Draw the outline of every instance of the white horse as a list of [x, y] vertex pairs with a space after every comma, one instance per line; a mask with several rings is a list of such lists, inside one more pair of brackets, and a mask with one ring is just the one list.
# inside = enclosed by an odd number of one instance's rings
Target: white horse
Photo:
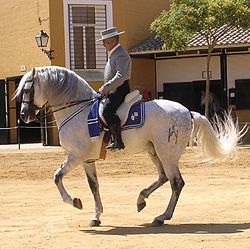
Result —
[[[137, 201], [138, 212], [142, 210], [146, 205], [145, 199], [154, 191], [168, 181], [170, 181], [172, 192], [168, 206], [162, 214], [154, 218], [152, 225], [162, 225], [165, 220], [170, 220], [172, 216], [184, 183], [178, 167], [179, 160], [190, 139], [192, 132], [196, 135], [204, 157], [211, 160], [218, 160], [227, 158], [236, 150], [238, 141], [243, 136], [243, 131], [240, 132], [229, 117], [223, 121], [224, 125], [215, 131], [207, 119], [198, 113], [189, 111], [179, 103], [165, 100], [154, 100], [145, 103], [145, 122], [142, 127], [122, 131], [122, 136], [125, 146], [124, 150], [113, 152], [107, 152], [107, 159], [114, 157], [124, 156], [147, 151], [158, 170], [159, 175], [151, 185], [140, 192]], [[36, 115], [41, 108], [48, 107], [52, 109], [59, 131], [60, 144], [67, 154], [66, 161], [55, 171], [54, 180], [64, 202], [68, 203], [77, 208], [82, 209], [81, 199], [71, 197], [65, 189], [62, 181], [64, 176], [78, 165], [83, 165], [95, 202], [95, 213], [89, 225], [97, 227], [101, 223], [100, 218], [103, 208], [100, 195], [95, 163], [99, 158], [103, 135], [102, 131], [99, 139], [91, 140], [89, 136], [87, 124], [87, 116], [90, 110], [91, 102], [96, 96], [96, 92], [81, 78], [72, 71], [59, 67], [48, 66], [34, 69], [23, 76], [17, 89], [15, 97], [22, 98], [20, 117], [27, 123], [36, 120]]]

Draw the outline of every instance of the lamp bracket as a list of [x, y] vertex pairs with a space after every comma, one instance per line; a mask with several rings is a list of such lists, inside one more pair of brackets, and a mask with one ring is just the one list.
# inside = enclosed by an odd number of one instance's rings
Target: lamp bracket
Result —
[[42, 48], [41, 51], [42, 49], [42, 53], [43, 52], [47, 55], [50, 60], [54, 59], [53, 55], [51, 54], [55, 51], [50, 49], [48, 50]]

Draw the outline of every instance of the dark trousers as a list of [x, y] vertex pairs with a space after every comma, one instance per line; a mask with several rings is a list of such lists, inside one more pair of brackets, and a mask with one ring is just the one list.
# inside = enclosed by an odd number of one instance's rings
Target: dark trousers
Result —
[[107, 124], [109, 127], [114, 124], [118, 124], [121, 122], [120, 121], [119, 117], [115, 114], [118, 108], [122, 103], [124, 101], [125, 97], [130, 91], [129, 80], [126, 80], [122, 85], [117, 88], [117, 89], [110, 92], [103, 98], [107, 99], [104, 101], [104, 108], [103, 115], [105, 119]]

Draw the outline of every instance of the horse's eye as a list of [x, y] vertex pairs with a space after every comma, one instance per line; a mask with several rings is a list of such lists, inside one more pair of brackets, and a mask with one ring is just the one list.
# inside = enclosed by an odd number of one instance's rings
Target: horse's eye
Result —
[[23, 89], [23, 91], [26, 95], [27, 94], [30, 92], [30, 89]]

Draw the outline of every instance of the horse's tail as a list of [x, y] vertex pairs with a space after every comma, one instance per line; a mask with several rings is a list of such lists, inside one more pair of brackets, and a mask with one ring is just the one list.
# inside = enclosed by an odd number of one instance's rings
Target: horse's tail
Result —
[[248, 129], [246, 125], [240, 130], [238, 129], [238, 125], [234, 123], [234, 122], [230, 114], [226, 114], [223, 120], [215, 116], [215, 124], [213, 127], [206, 117], [196, 112], [191, 112], [193, 119], [193, 124], [194, 122], [191, 138], [197, 137], [197, 145], [200, 150], [199, 151], [201, 156], [209, 161], [224, 160], [232, 156], [234, 156], [236, 151], [237, 151], [237, 147], [242, 137], [244, 136]]

